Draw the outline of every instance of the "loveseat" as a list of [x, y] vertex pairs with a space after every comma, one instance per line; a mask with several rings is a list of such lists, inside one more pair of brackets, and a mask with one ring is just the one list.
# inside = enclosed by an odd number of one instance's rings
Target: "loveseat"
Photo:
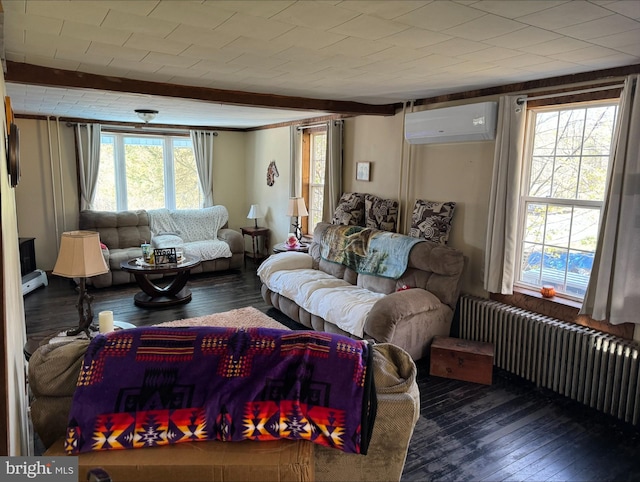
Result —
[[[185, 254], [194, 254], [202, 259], [201, 264], [192, 270], [192, 273], [209, 272], [240, 268], [244, 258], [244, 242], [240, 233], [227, 227], [228, 213], [224, 205], [194, 210], [141, 210], [116, 212], [84, 210], [79, 213], [79, 229], [99, 232], [101, 241], [105, 246], [103, 253], [109, 269], [108, 273], [88, 278], [87, 283], [98, 288], [134, 282], [134, 275], [120, 269], [121, 262], [142, 256], [141, 243], [152, 243], [158, 235], [163, 234], [157, 247], [183, 247]], [[162, 277], [155, 274], [154, 278]]]
[[[308, 253], [287, 252], [274, 255], [264, 261], [257, 271], [263, 284], [261, 290], [264, 300], [294, 320], [312, 329], [394, 344], [403, 348], [416, 360], [426, 355], [433, 337], [439, 335], [449, 335], [460, 288], [460, 280], [464, 265], [464, 255], [456, 249], [429, 241], [393, 233], [354, 226], [338, 226], [326, 223], [318, 223]], [[376, 238], [388, 238], [387, 253], [368, 249], [364, 245]], [[383, 268], [393, 259], [406, 256], [406, 265], [395, 266], [396, 275], [389, 277]], [[340, 261], [326, 259], [332, 250], [339, 251]], [[356, 269], [352, 268], [354, 258], [362, 258], [366, 262]], [[330, 237], [338, 248], [327, 246]]]
[[[270, 458], [272, 462], [283, 455], [275, 448], [295, 444], [292, 451], [312, 453], [315, 481], [386, 481], [400, 480], [414, 428], [419, 416], [419, 392], [416, 380], [416, 366], [405, 351], [391, 344], [379, 344], [373, 347], [373, 371], [377, 403], [377, 412], [367, 455], [352, 454], [304, 441], [281, 440], [276, 442], [221, 442], [215, 441], [186, 443], [154, 448], [85, 453], [79, 456], [80, 471], [78, 480], [85, 480], [86, 465], [99, 466], [112, 471], [113, 480], [238, 480], [229, 475], [232, 464], [253, 463], [254, 459]], [[89, 342], [84, 339], [65, 344], [45, 344], [33, 353], [29, 363], [29, 382], [34, 398], [31, 405], [31, 414], [34, 429], [47, 449], [46, 455], [55, 456], [64, 455], [61, 438], [65, 437], [67, 421], [83, 358]], [[257, 469], [250, 480], [314, 480], [304, 474], [294, 478], [287, 478], [288, 472], [284, 471], [276, 478], [272, 478], [266, 467]], [[176, 456], [197, 461], [198, 467], [191, 467], [192, 471], [200, 470], [200, 477], [191, 479], [185, 472], [184, 462], [175, 460]], [[176, 478], [170, 478], [170, 464], [178, 464], [184, 471]], [[212, 465], [230, 465], [224, 476], [215, 471]], [[213, 452], [223, 452], [222, 462]]]

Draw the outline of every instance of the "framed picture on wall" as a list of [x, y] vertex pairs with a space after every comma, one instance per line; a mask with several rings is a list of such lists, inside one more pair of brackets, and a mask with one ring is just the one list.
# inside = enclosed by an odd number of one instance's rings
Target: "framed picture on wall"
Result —
[[356, 167], [356, 180], [363, 181], [370, 181], [370, 162], [357, 162]]

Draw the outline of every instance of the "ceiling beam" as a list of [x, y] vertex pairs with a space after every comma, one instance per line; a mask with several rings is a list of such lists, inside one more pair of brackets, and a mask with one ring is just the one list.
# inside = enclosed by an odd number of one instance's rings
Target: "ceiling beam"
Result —
[[17, 62], [7, 61], [5, 81], [25, 84], [72, 88], [84, 88], [119, 92], [134, 93], [205, 101], [233, 105], [300, 110], [313, 110], [352, 115], [373, 115], [392, 116], [400, 104], [373, 105], [349, 101], [328, 100], [216, 89], [211, 88], [154, 82], [57, 69]]

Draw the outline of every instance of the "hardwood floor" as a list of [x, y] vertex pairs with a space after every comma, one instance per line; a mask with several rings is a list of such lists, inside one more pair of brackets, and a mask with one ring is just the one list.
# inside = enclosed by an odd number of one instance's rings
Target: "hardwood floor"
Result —
[[[636, 428], [550, 392], [539, 389], [527, 382], [500, 370], [494, 371], [494, 384], [488, 386], [429, 376], [428, 359], [418, 361], [418, 383], [421, 395], [421, 413], [408, 452], [402, 481], [502, 481], [625, 481], [640, 480], [640, 433]], [[135, 307], [132, 296], [138, 291], [136, 284], [92, 291], [94, 312], [113, 309], [115, 319], [143, 326], [161, 322], [225, 311], [245, 306], [253, 306], [292, 328], [301, 327], [265, 303], [260, 296], [260, 283], [252, 265], [246, 269], [208, 275], [194, 275], [189, 283], [194, 298], [188, 304], [171, 308], [152, 310]], [[76, 326], [78, 320], [75, 305], [77, 295], [72, 284], [67, 280], [51, 276], [49, 287], [37, 289], [25, 297], [26, 328], [29, 338], [40, 338], [60, 329]]]

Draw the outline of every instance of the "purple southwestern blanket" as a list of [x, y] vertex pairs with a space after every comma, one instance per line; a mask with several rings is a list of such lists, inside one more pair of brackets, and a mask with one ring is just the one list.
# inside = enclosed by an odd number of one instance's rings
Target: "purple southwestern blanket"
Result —
[[366, 454], [375, 415], [376, 398], [372, 372], [372, 349], [368, 343], [329, 333], [253, 328], [191, 327], [183, 328], [144, 327], [99, 335], [91, 341], [84, 359], [70, 413], [64, 449], [70, 454], [99, 450], [129, 449], [205, 440], [237, 441], [244, 440], [304, 439], [347, 452]]

